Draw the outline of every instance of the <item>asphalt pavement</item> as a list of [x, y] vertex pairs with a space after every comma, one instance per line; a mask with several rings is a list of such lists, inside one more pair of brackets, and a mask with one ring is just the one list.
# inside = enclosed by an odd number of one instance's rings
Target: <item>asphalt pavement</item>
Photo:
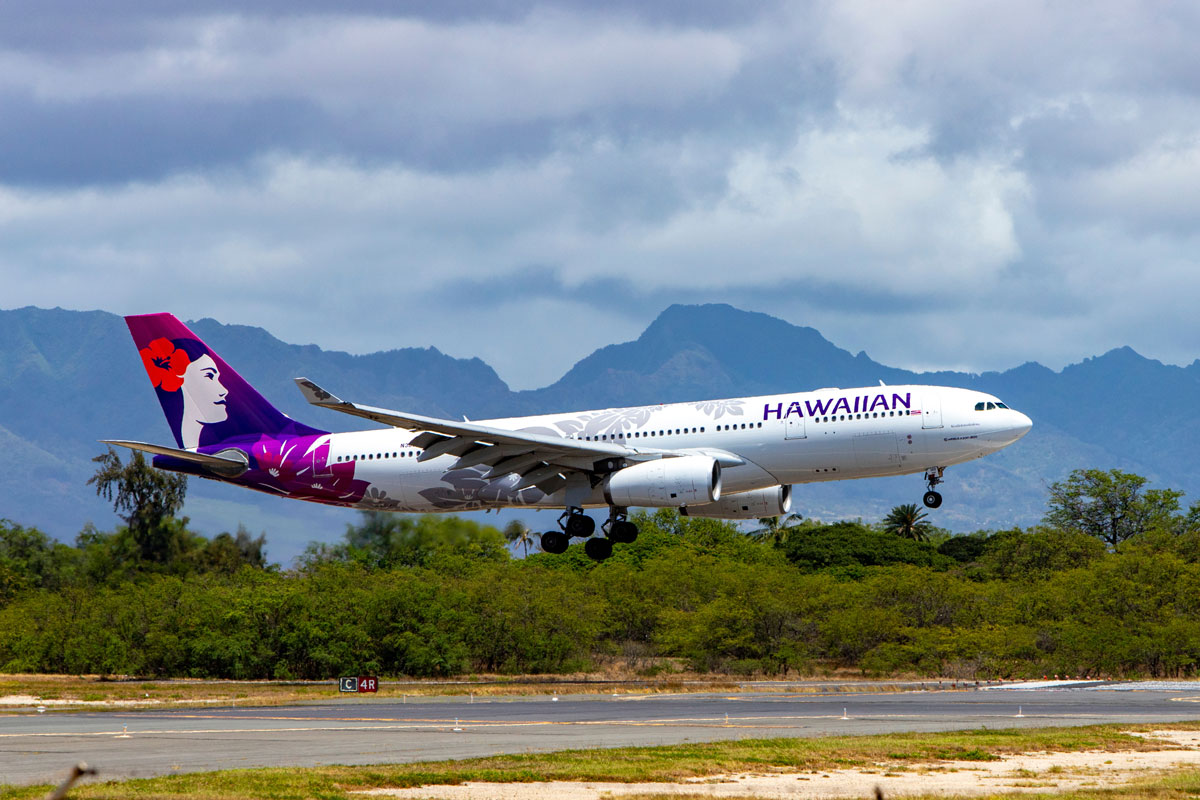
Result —
[[1069, 683], [1049, 682], [996, 688], [867, 693], [764, 691], [673, 694], [574, 695], [498, 698], [385, 699], [360, 696], [286, 707], [0, 714], [0, 784], [54, 782], [81, 759], [98, 768], [102, 780], [243, 767], [391, 763], [580, 748], [664, 744], [746, 738], [869, 734], [918, 731], [1200, 720], [1200, 683]]

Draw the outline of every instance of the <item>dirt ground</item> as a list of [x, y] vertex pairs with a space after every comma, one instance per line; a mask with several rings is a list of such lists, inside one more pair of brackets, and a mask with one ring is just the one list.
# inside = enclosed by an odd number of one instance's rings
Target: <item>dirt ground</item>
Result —
[[598, 783], [576, 782], [515, 783], [470, 783], [454, 786], [432, 786], [403, 789], [380, 789], [358, 794], [395, 798], [453, 800], [596, 800], [633, 795], [676, 795], [684, 797], [743, 798], [869, 798], [878, 786], [886, 797], [926, 794], [965, 795], [1031, 792], [1064, 792], [1087, 787], [1115, 786], [1183, 767], [1200, 769], [1200, 731], [1156, 731], [1145, 735], [1164, 744], [1163, 750], [1132, 752], [1027, 753], [989, 762], [949, 761], [918, 765], [878, 764], [874, 768], [813, 772], [707, 776], [678, 783]]

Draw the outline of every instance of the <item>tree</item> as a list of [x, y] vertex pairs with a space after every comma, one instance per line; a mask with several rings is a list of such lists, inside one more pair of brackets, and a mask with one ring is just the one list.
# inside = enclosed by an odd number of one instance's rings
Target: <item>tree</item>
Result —
[[929, 540], [929, 535], [933, 527], [928, 521], [926, 512], [919, 510], [916, 504], [903, 504], [893, 508], [883, 521], [885, 532], [916, 541], [924, 542]]
[[515, 519], [507, 523], [502, 532], [506, 541], [510, 544], [515, 544], [523, 548], [523, 555], [527, 556], [529, 548], [531, 544], [536, 544], [534, 537], [534, 532], [520, 520]]
[[40, 530], [25, 527], [6, 519], [0, 519], [0, 605], [21, 591], [31, 588], [57, 588], [67, 568], [72, 549], [56, 543]]
[[413, 517], [378, 511], [363, 511], [361, 525], [348, 525], [345, 536], [346, 551], [341, 557], [381, 568], [410, 567], [439, 567], [457, 559], [469, 561], [502, 561], [510, 558], [502, 533], [492, 527], [454, 516], [424, 515]]
[[115, 511], [125, 522], [143, 560], [160, 564], [167, 564], [180, 554], [181, 536], [185, 536], [184, 526], [176, 524], [175, 515], [183, 506], [187, 485], [187, 477], [155, 469], [148, 464], [140, 451], [135, 451], [128, 464], [123, 464], [115, 451], [110, 446], [105, 453], [92, 459], [101, 466], [87, 482], [95, 485], [97, 493], [113, 503]]
[[777, 546], [785, 543], [795, 525], [803, 520], [801, 514], [791, 514], [785, 517], [781, 516], [766, 517], [757, 519], [761, 527], [750, 532], [750, 536], [758, 541], [770, 543]]
[[942, 555], [930, 544], [898, 537], [857, 522], [844, 521], [805, 529], [803, 535], [792, 536], [782, 548], [788, 560], [801, 569], [810, 570], [880, 566], [904, 563], [943, 569], [956, 563], [952, 559]]
[[244, 525], [239, 525], [235, 536], [225, 532], [219, 534], [203, 546], [197, 553], [197, 560], [202, 570], [229, 573], [234, 573], [243, 566], [250, 566], [257, 569], [264, 569], [267, 565], [265, 555], [265, 533], [253, 538]]
[[1142, 490], [1148, 480], [1141, 476], [1116, 470], [1077, 469], [1066, 480], [1052, 484], [1049, 490], [1048, 511], [1043, 522], [1053, 526], [1080, 531], [1103, 540], [1111, 548], [1156, 526], [1173, 525], [1179, 510], [1179, 500], [1184, 493], [1173, 490]]

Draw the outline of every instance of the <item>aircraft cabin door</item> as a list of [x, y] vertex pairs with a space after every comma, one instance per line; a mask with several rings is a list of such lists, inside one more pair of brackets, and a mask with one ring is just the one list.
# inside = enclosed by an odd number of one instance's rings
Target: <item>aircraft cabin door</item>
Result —
[[922, 397], [922, 428], [927, 429], [943, 428], [941, 400], [941, 396], [937, 394], [929, 394]]
[[785, 426], [785, 439], [801, 439], [806, 438], [806, 430], [805, 419], [798, 415], [786, 417]]

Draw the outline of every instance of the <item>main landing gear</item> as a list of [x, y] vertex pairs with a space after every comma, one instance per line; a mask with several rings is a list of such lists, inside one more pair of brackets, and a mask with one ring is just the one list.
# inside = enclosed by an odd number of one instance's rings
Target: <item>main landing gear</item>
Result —
[[636, 525], [628, 521], [625, 508], [612, 508], [609, 518], [601, 528], [606, 535], [601, 537], [593, 537], [596, 526], [594, 520], [585, 514], [581, 508], [569, 508], [559, 519], [560, 531], [548, 531], [541, 535], [541, 547], [544, 552], [558, 554], [566, 551], [572, 538], [583, 538], [587, 540], [584, 545], [585, 553], [594, 560], [602, 561], [611, 556], [614, 543], [631, 543], [637, 538], [638, 530]]
[[926, 507], [933, 509], [940, 507], [943, 499], [941, 494], [935, 490], [935, 487], [943, 481], [942, 477], [945, 467], [934, 467], [926, 471], [925, 476], [929, 490], [923, 495], [923, 502]]

